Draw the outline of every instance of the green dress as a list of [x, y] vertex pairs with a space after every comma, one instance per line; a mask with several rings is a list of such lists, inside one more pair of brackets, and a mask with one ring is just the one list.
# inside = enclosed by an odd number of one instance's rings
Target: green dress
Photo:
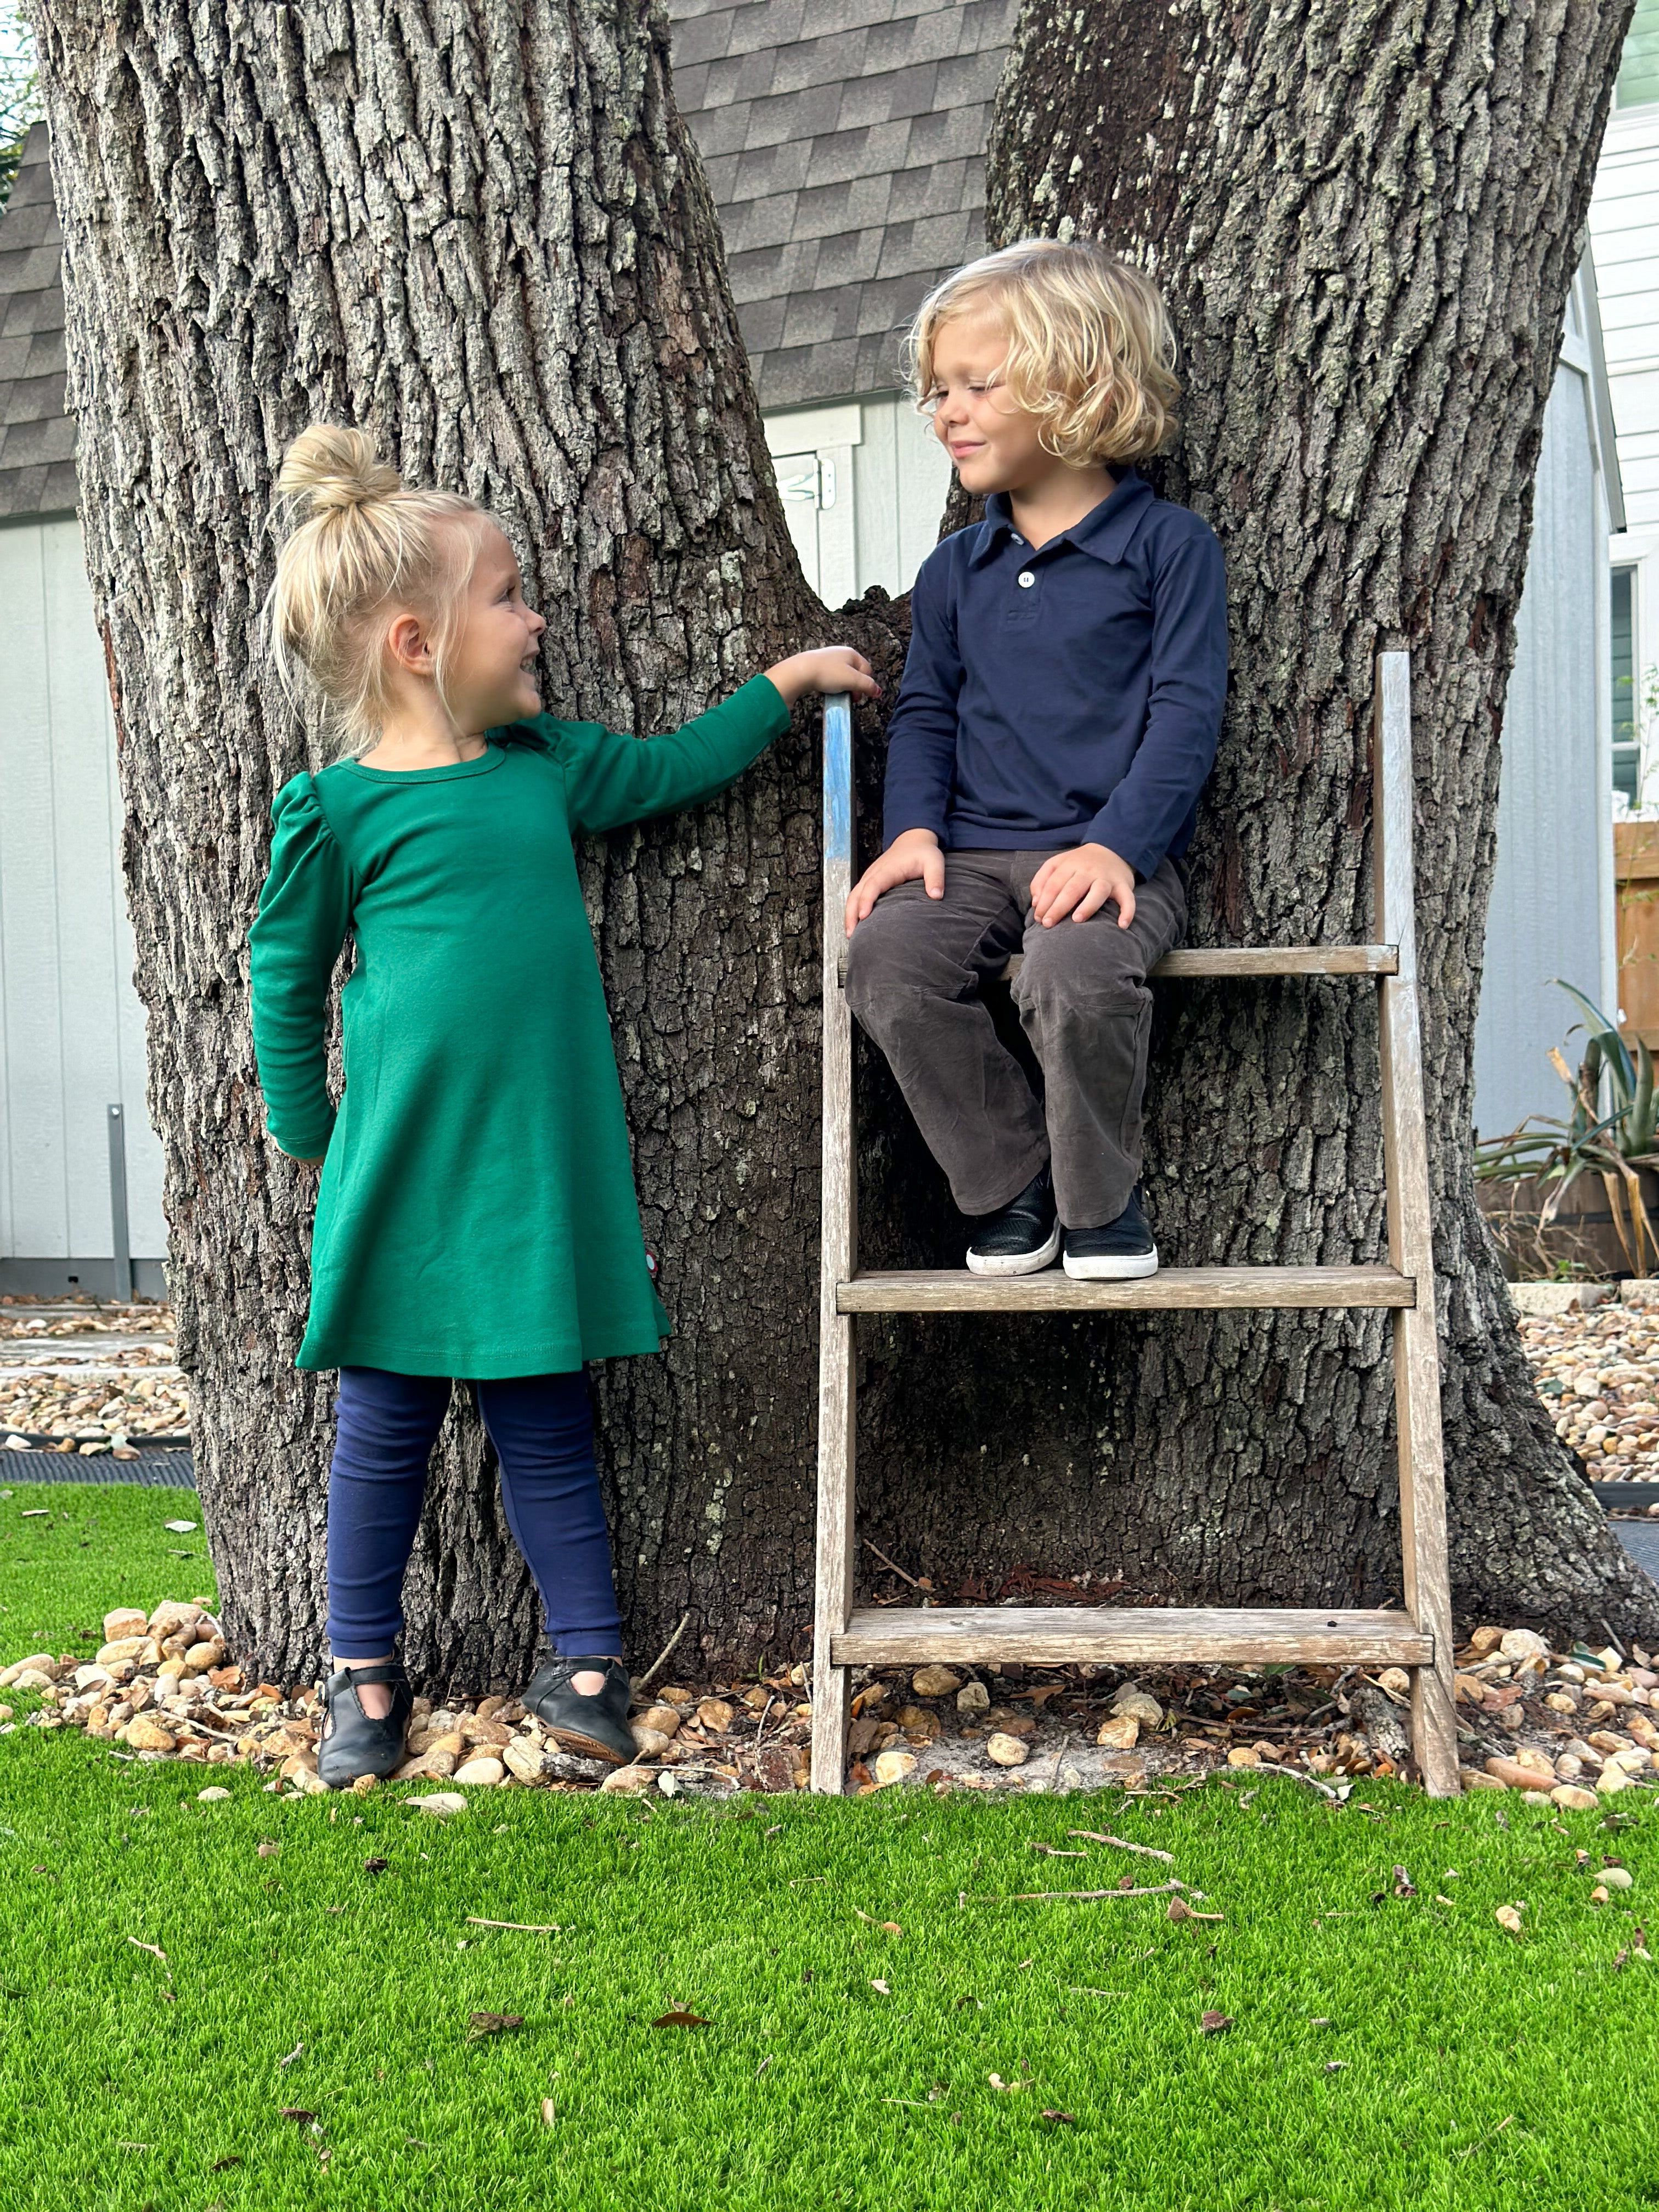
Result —
[[[319, 1370], [362, 1364], [409, 1374], [490, 1378], [574, 1370], [588, 1360], [655, 1351], [670, 1328], [647, 1267], [608, 1016], [571, 839], [695, 804], [720, 791], [788, 726], [789, 708], [763, 676], [676, 732], [647, 741], [544, 715], [490, 738], [481, 757], [457, 764], [400, 773], [344, 761], [288, 782], [276, 797], [270, 869], [250, 935], [254, 1042], [271, 1137], [289, 1155], [325, 1158], [313, 1231], [311, 1316], [297, 1364]], [[325, 1014], [331, 975], [348, 932], [356, 937], [356, 967], [343, 992], [345, 1085], [337, 1115], [325, 1085]]]

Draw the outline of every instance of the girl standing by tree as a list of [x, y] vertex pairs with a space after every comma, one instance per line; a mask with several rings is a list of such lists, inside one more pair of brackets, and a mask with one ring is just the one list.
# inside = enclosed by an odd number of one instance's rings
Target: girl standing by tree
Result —
[[[527, 605], [509, 542], [487, 513], [460, 495], [407, 487], [357, 431], [317, 425], [294, 442], [278, 481], [297, 523], [282, 549], [269, 614], [284, 681], [301, 670], [345, 742], [343, 758], [277, 794], [270, 867], [251, 935], [254, 1038], [270, 1135], [284, 1152], [323, 1165], [313, 1233], [311, 1314], [298, 1364], [340, 1371], [327, 1535], [330, 1674], [319, 1772], [334, 1787], [398, 1765], [413, 1696], [398, 1656], [402, 1582], [420, 1516], [428, 1463], [455, 1377], [471, 1379], [501, 1466], [504, 1508], [542, 1595], [554, 1655], [522, 1695], [563, 1748], [617, 1763], [632, 1758], [629, 1698], [595, 1456], [586, 1362], [654, 1351], [669, 1328], [644, 1252], [606, 1009], [576, 872], [571, 838], [700, 803], [729, 782], [787, 727], [792, 704], [811, 690], [877, 691], [866, 661], [846, 647], [792, 655], [678, 732], [647, 742], [542, 714], [535, 662], [544, 620]], [[346, 1087], [337, 1110], [325, 1085], [325, 1012], [334, 965], [349, 933], [356, 959], [343, 994]]]

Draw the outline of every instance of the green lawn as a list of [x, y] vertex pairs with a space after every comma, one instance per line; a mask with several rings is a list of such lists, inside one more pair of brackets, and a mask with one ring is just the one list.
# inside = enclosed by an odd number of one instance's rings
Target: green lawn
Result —
[[[1189, 2208], [1504, 2207], [1601, 2212], [1659, 2203], [1659, 2136], [1653, 2118], [1656, 1970], [1628, 1952], [1659, 1863], [1652, 1799], [1629, 1815], [1555, 1815], [1486, 1793], [1446, 1806], [1378, 1783], [1337, 1812], [1290, 1781], [1212, 1783], [1175, 1802], [880, 1795], [857, 1802], [742, 1798], [723, 1807], [476, 1790], [466, 1814], [438, 1823], [392, 1794], [278, 1803], [247, 1773], [122, 1763], [75, 1733], [0, 1737], [0, 2205], [58, 2212], [281, 2212], [281, 2208]], [[88, 1626], [103, 1595], [200, 1595], [200, 1564], [169, 1560], [163, 1520], [197, 1516], [185, 1493], [15, 1489], [0, 1504], [0, 1656]], [[1220, 1922], [1170, 1923], [1164, 1898], [1014, 1903], [1012, 1893], [1163, 1879], [1164, 1863], [1066, 1837], [1095, 1827], [1164, 1849]], [[1598, 1910], [1574, 1846], [1626, 1861], [1637, 1885]], [[519, 2029], [468, 2040], [473, 2011], [522, 2014]], [[558, 1925], [550, 1935], [481, 1929], [467, 1916]], [[1494, 1911], [1521, 1899], [1525, 1933], [1505, 1935]], [[652, 2026], [672, 2008], [706, 2016], [697, 2027]], [[209, 1781], [232, 1788], [229, 1802], [197, 1802]], [[1206, 2009], [1231, 2016], [1229, 2031], [1203, 2034]], [[20, 1521], [39, 1502], [68, 1519]], [[1394, 1894], [1399, 1863], [1418, 1894]]]

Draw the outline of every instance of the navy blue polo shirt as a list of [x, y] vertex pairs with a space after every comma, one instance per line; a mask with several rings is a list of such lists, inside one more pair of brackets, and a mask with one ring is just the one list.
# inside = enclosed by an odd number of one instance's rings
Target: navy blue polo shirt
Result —
[[984, 520], [942, 541], [920, 568], [911, 596], [912, 636], [890, 730], [884, 794], [884, 842], [913, 828], [930, 829], [948, 848], [1059, 849], [1089, 842], [1107, 846], [1149, 877], [1166, 854], [1180, 856], [1192, 837], [1198, 796], [1214, 761], [1228, 674], [1225, 589], [1222, 550], [1210, 526], [1189, 510], [1155, 497], [1146, 479], [1126, 469], [1113, 491], [1078, 523], [1034, 551], [1016, 532], [1007, 496], [993, 495]]

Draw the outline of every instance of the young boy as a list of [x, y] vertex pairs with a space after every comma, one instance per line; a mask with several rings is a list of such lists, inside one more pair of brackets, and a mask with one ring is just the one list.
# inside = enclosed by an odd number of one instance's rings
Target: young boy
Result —
[[[968, 491], [988, 495], [984, 521], [944, 539], [921, 568], [911, 597], [912, 640], [890, 732], [883, 853], [854, 888], [847, 905], [848, 1003], [888, 1058], [916, 1121], [973, 1226], [966, 1265], [981, 1275], [1020, 1275], [1050, 1267], [1064, 1243], [1065, 1273], [1085, 1279], [1152, 1275], [1158, 1257], [1137, 1194], [1152, 998], [1146, 976], [1185, 930], [1185, 854], [1220, 728], [1227, 675], [1223, 556], [1209, 526], [1188, 510], [1156, 498], [1133, 465], [1164, 447], [1176, 427], [1173, 342], [1162, 301], [1146, 277], [1093, 244], [1030, 240], [969, 264], [924, 301], [911, 336], [915, 389]], [[1042, 1103], [996, 1034], [981, 993], [1017, 951], [1024, 954], [1013, 995], [1045, 1083]]]

